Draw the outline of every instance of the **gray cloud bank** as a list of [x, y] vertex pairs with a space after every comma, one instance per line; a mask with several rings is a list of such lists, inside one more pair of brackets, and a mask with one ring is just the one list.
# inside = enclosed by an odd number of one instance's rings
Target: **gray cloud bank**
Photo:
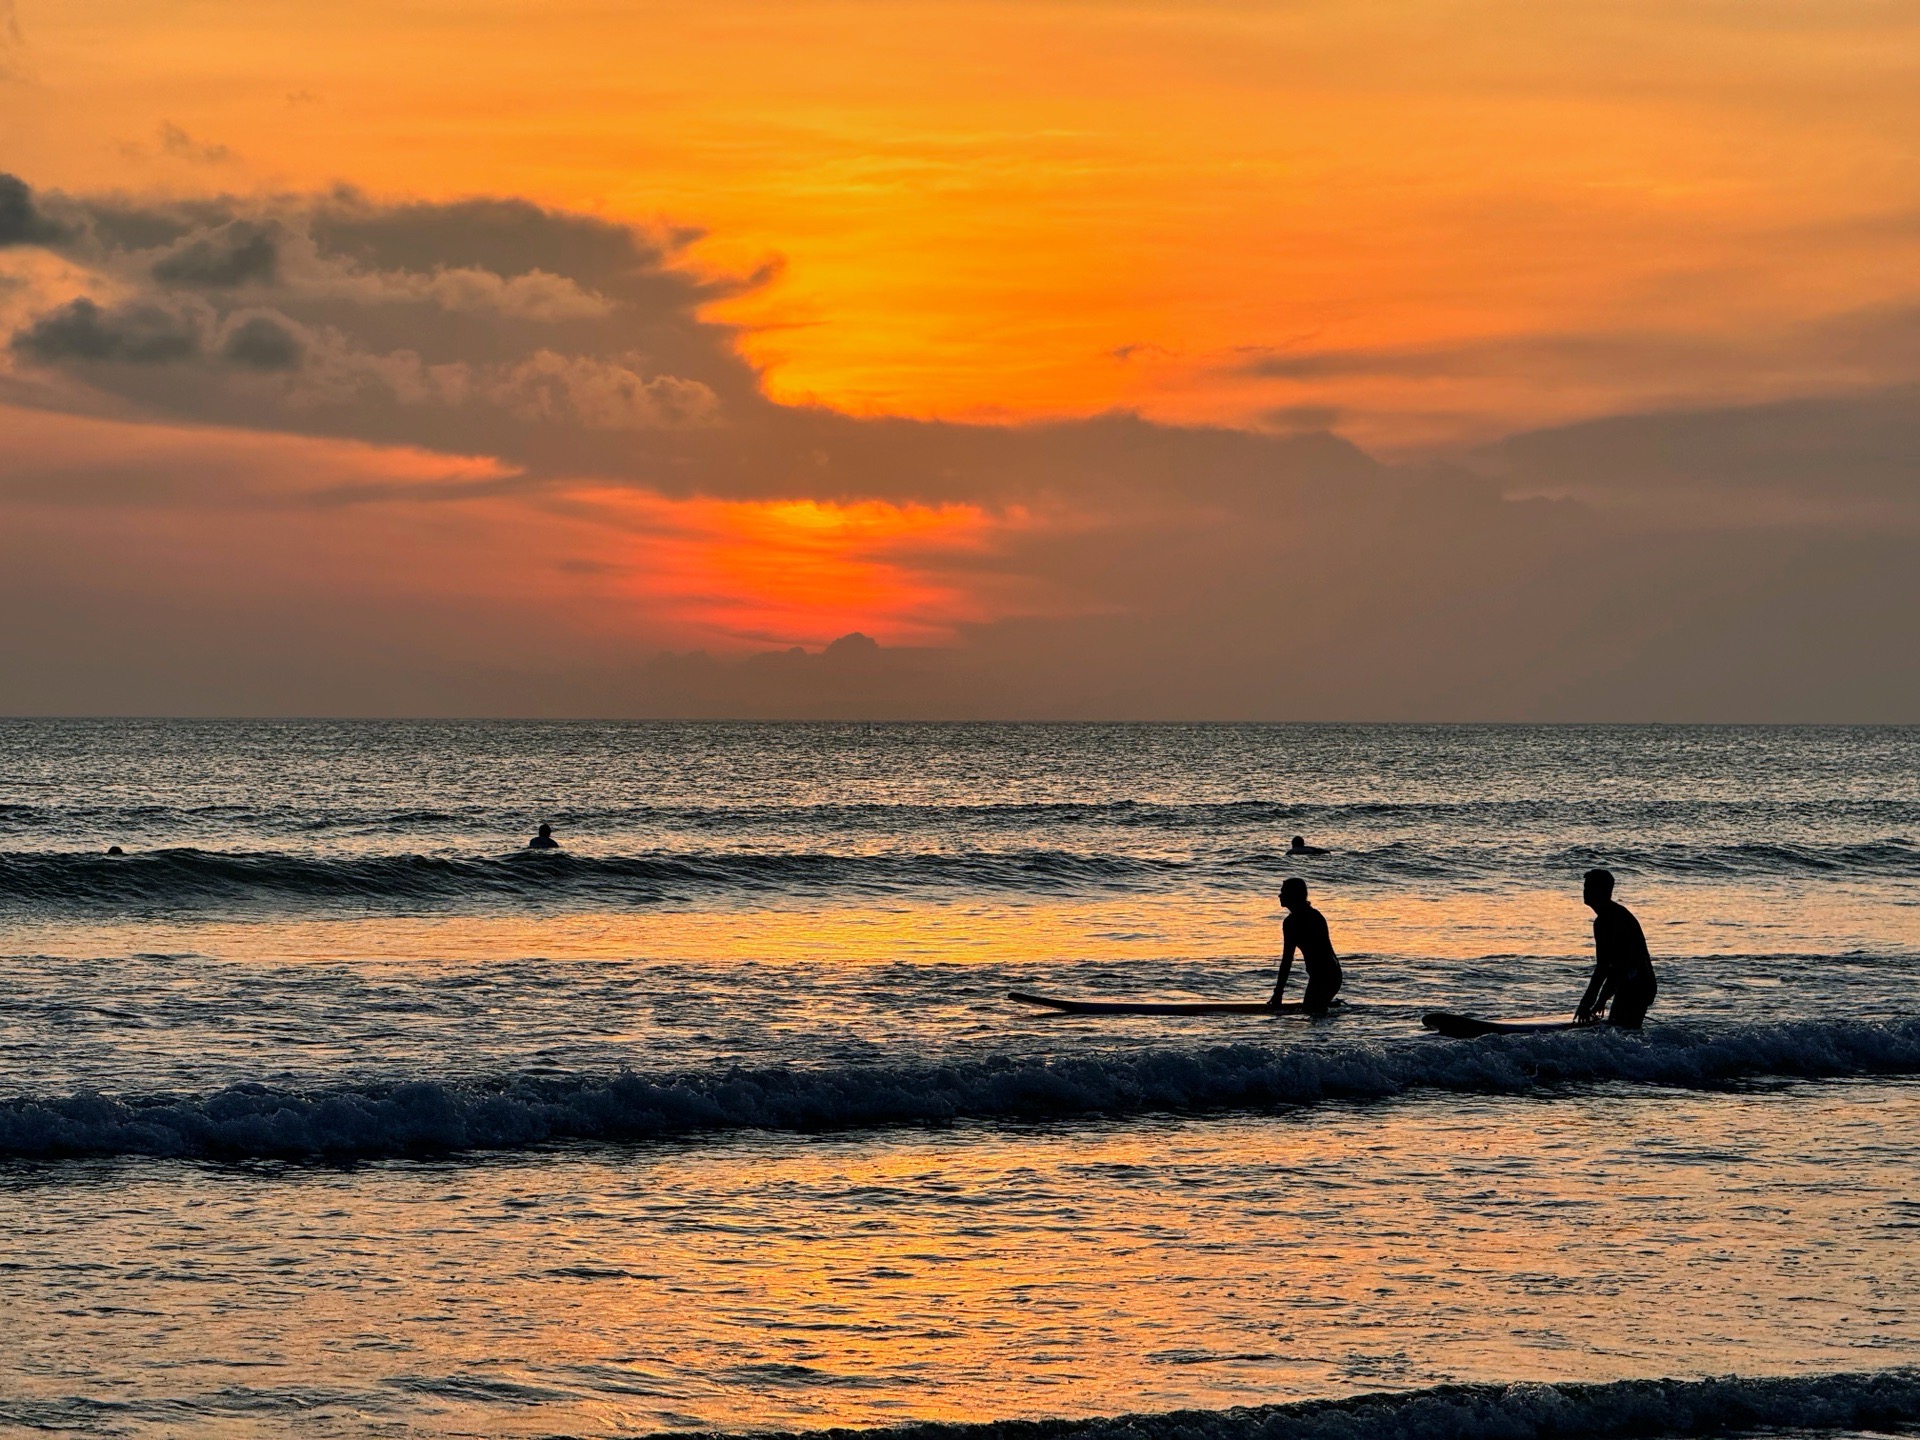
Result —
[[[1739, 408], [1617, 416], [1510, 438], [1444, 465], [1387, 467], [1296, 412], [1271, 433], [1163, 425], [1124, 415], [1016, 427], [870, 419], [771, 403], [706, 304], [761, 277], [711, 278], [688, 264], [689, 231], [647, 231], [511, 200], [392, 205], [354, 194], [165, 203], [36, 193], [0, 178], [0, 247], [64, 263], [17, 270], [1, 400], [18, 407], [407, 446], [501, 462], [479, 473], [304, 489], [172, 458], [79, 465], [19, 454], [0, 469], [0, 601], [20, 622], [0, 631], [0, 711], [1269, 719], [1920, 720], [1920, 395], [1898, 386]], [[979, 551], [940, 557], [939, 578], [965, 590], [1030, 597], [960, 626], [956, 645], [915, 648], [851, 638], [826, 649], [725, 658], [660, 643], [569, 637], [521, 589], [511, 548], [473, 563], [500, 566], [497, 593], [423, 590], [412, 576], [460, 554], [464, 505], [483, 495], [563, 518], [581, 481], [648, 494], [960, 502], [1036, 517]], [[1894, 316], [1873, 332], [1884, 349], [1903, 333]]]

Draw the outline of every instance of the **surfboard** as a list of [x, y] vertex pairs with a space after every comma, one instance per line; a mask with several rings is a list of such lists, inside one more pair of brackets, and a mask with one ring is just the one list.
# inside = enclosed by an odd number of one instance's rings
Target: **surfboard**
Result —
[[1422, 1016], [1422, 1026], [1450, 1038], [1474, 1038], [1491, 1035], [1540, 1033], [1589, 1028], [1569, 1020], [1540, 1018], [1487, 1019], [1450, 1012], [1428, 1012]]
[[1088, 1015], [1199, 1015], [1225, 1014], [1268, 1015], [1305, 1013], [1302, 1002], [1285, 1002], [1278, 1006], [1257, 1002], [1138, 1002], [1071, 1000], [1013, 991], [1006, 997], [1016, 1002], [1065, 1014]]

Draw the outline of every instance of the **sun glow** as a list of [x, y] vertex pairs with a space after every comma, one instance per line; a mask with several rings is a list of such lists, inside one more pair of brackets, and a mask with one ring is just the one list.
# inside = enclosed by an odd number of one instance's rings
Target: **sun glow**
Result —
[[632, 587], [653, 607], [704, 639], [750, 644], [817, 645], [856, 630], [893, 645], [950, 642], [962, 625], [983, 622], [997, 614], [990, 575], [982, 576], [1003, 538], [1031, 523], [1025, 512], [992, 512], [973, 504], [902, 504], [872, 500], [849, 503], [804, 499], [762, 501], [672, 500], [624, 491], [596, 491], [587, 496], [631, 532]]

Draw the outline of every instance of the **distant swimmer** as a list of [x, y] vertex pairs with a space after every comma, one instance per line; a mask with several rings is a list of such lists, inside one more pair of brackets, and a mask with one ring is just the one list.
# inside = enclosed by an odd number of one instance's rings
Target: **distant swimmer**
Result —
[[1270, 1006], [1282, 1003], [1296, 949], [1300, 952], [1308, 974], [1303, 1006], [1310, 1015], [1324, 1015], [1342, 986], [1342, 971], [1331, 942], [1327, 923], [1323, 915], [1309, 903], [1306, 882], [1296, 876], [1284, 881], [1279, 897], [1288, 913], [1283, 922], [1284, 952]]
[[550, 824], [542, 823], [538, 828], [537, 834], [527, 842], [527, 848], [538, 850], [548, 850], [560, 848], [559, 842], [552, 838], [552, 828]]
[[1638, 1030], [1659, 989], [1644, 934], [1634, 914], [1612, 899], [1616, 879], [1609, 871], [1597, 869], [1585, 873], [1582, 899], [1595, 913], [1593, 925], [1596, 961], [1591, 980], [1574, 1016], [1577, 1023], [1593, 1023], [1604, 1017], [1608, 1024]]
[[115, 845], [110, 845], [105, 853], [109, 856], [123, 856], [124, 854], [122, 847]]
[[1302, 835], [1296, 835], [1292, 837], [1290, 849], [1287, 854], [1297, 856], [1317, 856], [1329, 853], [1326, 849], [1316, 846], [1308, 846]]

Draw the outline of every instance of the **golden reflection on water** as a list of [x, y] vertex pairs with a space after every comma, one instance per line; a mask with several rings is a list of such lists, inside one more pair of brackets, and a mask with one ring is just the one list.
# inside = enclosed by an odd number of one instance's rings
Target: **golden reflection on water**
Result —
[[58, 1392], [62, 1374], [90, 1373], [129, 1396], [310, 1383], [399, 1406], [424, 1433], [810, 1425], [1210, 1407], [1472, 1380], [1581, 1379], [1858, 1368], [1920, 1359], [1920, 1252], [1912, 1245], [1911, 1136], [1920, 1130], [1920, 1086], [1855, 1082], [1740, 1096], [1613, 1091], [1569, 1098], [1414, 1101], [1268, 1117], [742, 1141], [489, 1162], [258, 1172], [121, 1166], [106, 1205], [101, 1172], [0, 1191], [0, 1224], [20, 1238], [20, 1263], [0, 1274], [0, 1309], [13, 1313], [10, 1382], [20, 1394]]
[[[454, 955], [467, 962], [543, 957], [703, 963], [735, 957], [759, 963], [852, 966], [896, 963], [1031, 965], [1057, 958], [1261, 960], [1276, 954], [1280, 913], [1275, 897], [1262, 890], [1055, 898], [1012, 895], [818, 902], [796, 896], [756, 897], [752, 906], [707, 908], [667, 903], [626, 910], [526, 911], [454, 915], [272, 915], [254, 919], [164, 915], [88, 923], [11, 921], [4, 927], [9, 950], [67, 954], [186, 953], [251, 962], [423, 960]], [[1814, 887], [1728, 882], [1702, 885], [1634, 882], [1620, 893], [1641, 918], [1656, 956], [1842, 954], [1852, 951], [1909, 951], [1920, 943], [1920, 915], [1911, 904], [1890, 903], [1886, 891], [1837, 882]], [[1531, 888], [1314, 889], [1343, 955], [1460, 961], [1507, 955], [1590, 955], [1590, 913], [1580, 904], [1577, 877]]]

